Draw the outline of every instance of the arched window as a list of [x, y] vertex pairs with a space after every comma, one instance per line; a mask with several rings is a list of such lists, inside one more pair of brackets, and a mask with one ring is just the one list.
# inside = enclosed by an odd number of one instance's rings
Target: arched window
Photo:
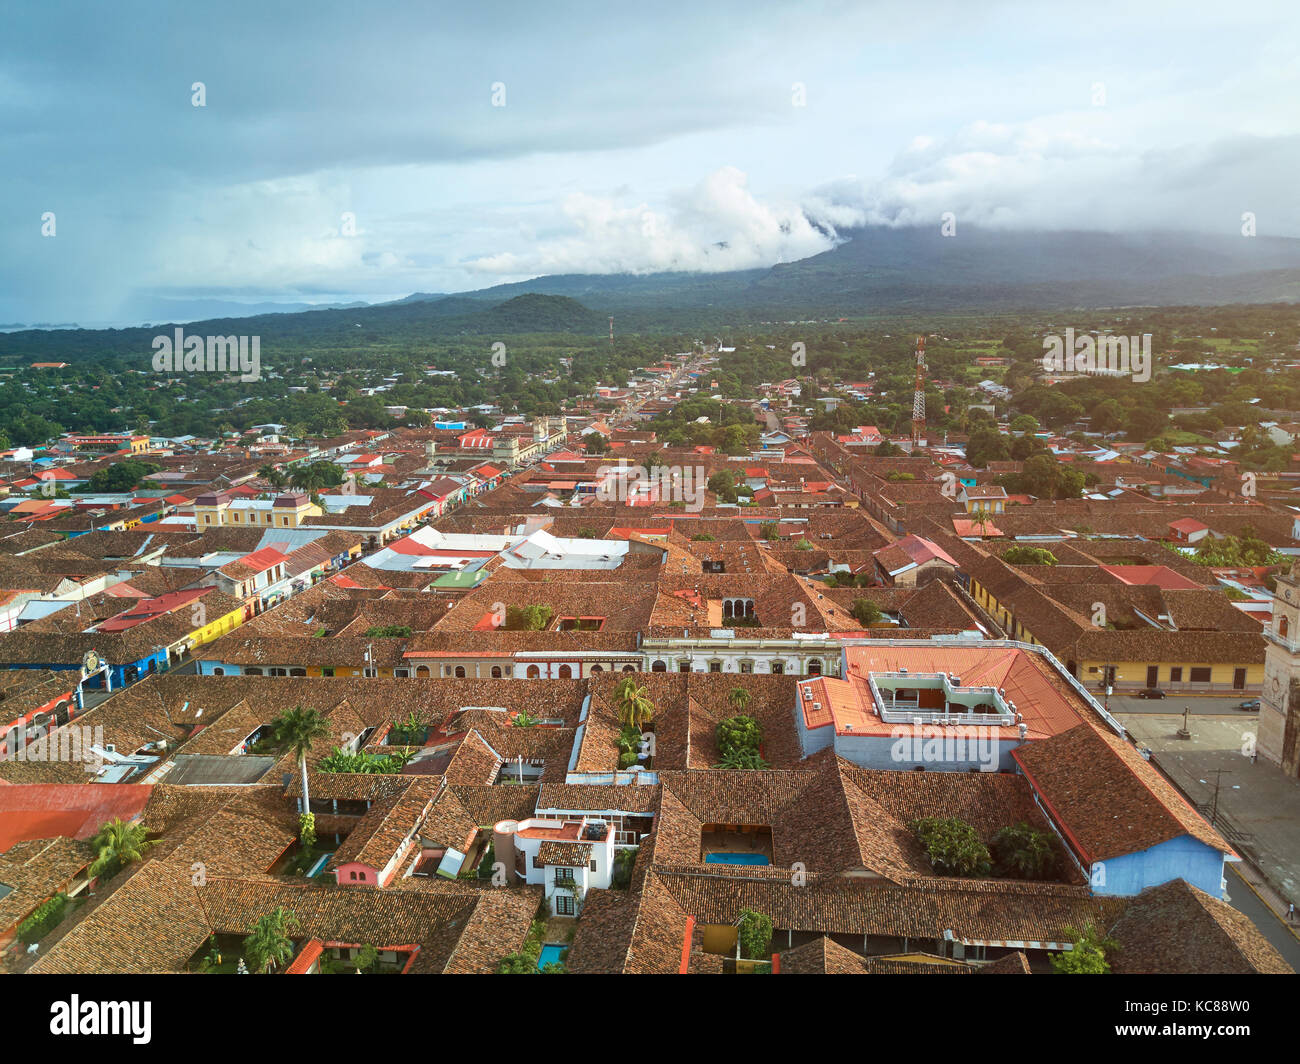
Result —
[[815, 676], [822, 674], [822, 662], [818, 659], [813, 659], [808, 662], [807, 670], [807, 674]]
[[665, 672], [668, 670], [665, 662], [661, 660], [657, 660], [652, 663], [651, 672]]
[[430, 675], [429, 667], [425, 665], [421, 665], [416, 668], [415, 675], [418, 678], [428, 678]]
[[466, 678], [466, 671], [464, 666], [455, 666], [454, 675], [457, 678]]
[[502, 671], [500, 666], [492, 666], [490, 674], [492, 678], [502, 678]]
[[225, 674], [224, 669], [220, 667], [213, 668], [213, 675], [218, 676], [224, 676]]
[[251, 675], [262, 676], [262, 670], [258, 667], [245, 667], [243, 671], [243, 675]]
[[622, 670], [623, 673], [633, 673], [636, 671], [633, 665], [628, 664], [624, 666]]
[[572, 671], [570, 666], [566, 664], [559, 667], [558, 674], [558, 678], [565, 679], [572, 678]]
[[526, 678], [540, 678], [540, 668], [536, 665], [529, 665], [526, 672]]
[[590, 671], [592, 675], [603, 673], [604, 669], [601, 665], [597, 664], [592, 666]]

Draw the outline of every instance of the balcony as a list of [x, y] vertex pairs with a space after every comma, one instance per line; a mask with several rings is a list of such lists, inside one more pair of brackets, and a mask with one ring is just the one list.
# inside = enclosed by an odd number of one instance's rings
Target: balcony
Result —
[[[873, 699], [882, 721], [889, 723], [909, 724], [914, 723], [997, 726], [1015, 726], [1019, 716], [1013, 703], [1008, 702], [997, 689], [990, 687], [964, 687], [958, 679], [942, 673], [920, 674], [881, 672], [869, 674], [869, 684]], [[928, 701], [940, 700], [942, 705], [922, 705], [922, 691], [934, 693]]]
[[1270, 641], [1291, 653], [1296, 653], [1300, 654], [1300, 641], [1293, 640], [1277, 635], [1271, 627], [1267, 627], [1262, 630], [1262, 634]]

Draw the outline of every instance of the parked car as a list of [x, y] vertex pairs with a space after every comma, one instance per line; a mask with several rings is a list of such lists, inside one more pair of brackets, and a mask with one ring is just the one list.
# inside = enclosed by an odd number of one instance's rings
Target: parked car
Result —
[[1147, 688], [1137, 693], [1136, 697], [1140, 699], [1164, 699], [1166, 696], [1165, 692], [1157, 688]]
[[1260, 699], [1253, 699], [1240, 702], [1236, 707], [1239, 710], [1249, 712], [1258, 712], [1260, 708]]

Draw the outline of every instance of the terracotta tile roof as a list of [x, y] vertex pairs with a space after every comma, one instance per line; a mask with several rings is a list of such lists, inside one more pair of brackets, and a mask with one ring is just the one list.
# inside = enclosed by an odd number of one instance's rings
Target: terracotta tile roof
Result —
[[941, 957], [915, 954], [904, 957], [864, 957], [838, 944], [824, 935], [798, 947], [781, 953], [779, 958], [780, 974], [924, 974], [928, 975], [971, 974], [976, 970], [959, 961]]
[[1185, 834], [1220, 852], [1232, 854], [1231, 847], [1132, 746], [1111, 732], [1086, 722], [1050, 738], [1018, 747], [1012, 752], [1085, 864], [1138, 852]]
[[1147, 890], [1130, 900], [1109, 932], [1121, 947], [1108, 956], [1114, 972], [1123, 974], [1174, 974], [1192, 972], [1207, 974], [1293, 974], [1293, 970], [1247, 917], [1225, 902], [1213, 898], [1180, 879]]

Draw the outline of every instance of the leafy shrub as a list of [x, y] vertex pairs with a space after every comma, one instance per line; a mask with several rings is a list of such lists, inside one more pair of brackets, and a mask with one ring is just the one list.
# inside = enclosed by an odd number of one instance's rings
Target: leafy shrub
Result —
[[966, 877], [989, 875], [992, 867], [991, 854], [972, 826], [958, 818], [927, 817], [913, 821], [910, 826], [925, 849], [933, 870], [940, 875]]
[[388, 754], [348, 753], [336, 747], [333, 752], [318, 763], [317, 770], [321, 772], [359, 774], [400, 774], [405, 759]]
[[746, 715], [737, 715], [720, 721], [716, 728], [715, 735], [720, 752], [724, 754], [741, 751], [758, 751], [762, 741], [762, 728], [755, 719]]
[[66, 895], [59, 893], [42, 903], [19, 925], [18, 936], [22, 942], [29, 944], [40, 940], [59, 923], [63, 916], [69, 900]]
[[549, 606], [535, 604], [522, 607], [507, 607], [504, 629], [516, 631], [540, 631], [546, 629], [553, 616], [553, 609]]
[[850, 614], [861, 624], [866, 627], [878, 622], [882, 619], [883, 615], [879, 607], [873, 600], [865, 598], [855, 598], [850, 605]]
[[407, 625], [386, 625], [382, 626], [374, 626], [367, 629], [363, 635], [367, 638], [386, 638], [409, 637], [412, 633], [411, 627]]
[[1011, 564], [1026, 565], [1037, 565], [1056, 566], [1057, 558], [1047, 549], [1022, 546], [1017, 546], [1008, 549], [1003, 555], [1003, 560]]
[[997, 875], [1030, 880], [1053, 879], [1057, 873], [1060, 855], [1057, 839], [1051, 832], [1039, 830], [1024, 821], [1015, 825], [1002, 828], [993, 836], [991, 847]]
[[738, 925], [738, 932], [742, 955], [748, 959], [767, 959], [770, 955], [770, 950], [773, 927], [771, 918], [759, 912], [747, 908], [741, 910]]

